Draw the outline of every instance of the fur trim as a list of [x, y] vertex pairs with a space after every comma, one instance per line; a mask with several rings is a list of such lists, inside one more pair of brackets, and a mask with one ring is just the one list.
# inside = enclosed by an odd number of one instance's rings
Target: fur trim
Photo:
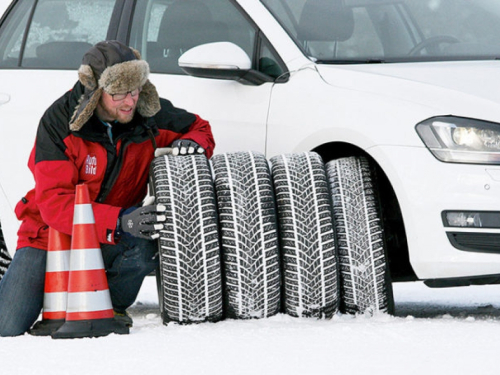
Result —
[[148, 80], [147, 80], [143, 87], [137, 103], [137, 110], [140, 115], [144, 117], [152, 117], [161, 110], [160, 101], [158, 93], [155, 86]]
[[99, 80], [99, 87], [102, 87], [107, 94], [124, 93], [138, 89], [136, 88], [141, 87], [146, 83], [149, 73], [149, 67], [147, 62], [143, 60], [132, 60], [111, 66], [105, 69]]
[[138, 60], [142, 60], [141, 54], [140, 53], [137, 49], [130, 47], [129, 47], [132, 51]]
[[102, 95], [103, 90], [104, 89], [100, 88], [89, 94], [86, 93], [80, 97], [79, 104], [77, 105], [70, 121], [70, 131], [79, 131], [90, 118], [93, 114], [95, 109], [97, 106]]
[[97, 87], [97, 82], [94, 75], [92, 68], [88, 65], [81, 65], [78, 71], [78, 74], [80, 82], [87, 88], [92, 91], [96, 89]]

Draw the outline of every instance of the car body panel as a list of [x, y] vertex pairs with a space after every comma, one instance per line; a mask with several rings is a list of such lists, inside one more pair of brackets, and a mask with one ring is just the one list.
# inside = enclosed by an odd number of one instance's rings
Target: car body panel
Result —
[[[499, 205], [500, 181], [491, 176], [500, 172], [500, 167], [488, 167], [477, 165], [446, 164], [437, 160], [424, 148], [393, 146], [378, 146], [369, 150], [370, 155], [380, 162], [382, 167], [394, 186], [403, 215], [408, 241], [411, 264], [419, 278], [447, 278], [496, 274], [500, 272], [500, 265], [498, 261], [498, 254], [491, 254], [461, 251], [451, 246], [446, 234], [446, 230], [441, 219], [441, 212], [445, 210], [474, 210], [490, 211], [498, 210]], [[483, 228], [454, 228], [452, 231], [494, 233], [500, 233], [499, 230]]]
[[346, 66], [340, 69], [344, 72], [335, 74], [336, 69], [325, 66], [318, 67], [322, 76], [331, 86], [350, 88], [356, 90], [368, 92], [387, 98], [387, 104], [391, 105], [391, 100], [400, 100], [427, 106], [442, 114], [452, 113], [458, 116], [470, 117], [500, 122], [500, 114], [497, 107], [500, 102], [500, 64], [496, 61], [468, 61], [466, 62], [438, 62], [402, 63]]
[[[151, 79], [157, 87], [160, 95], [169, 99], [178, 107], [187, 109], [210, 121], [216, 142], [216, 153], [235, 151], [246, 149], [265, 153], [265, 141], [267, 110], [269, 103], [272, 84], [265, 84], [258, 86], [246, 86], [234, 81], [196, 78], [188, 76], [178, 75], [152, 74]], [[175, 89], [183, 86], [183, 90]]]
[[0, 0], [0, 17], [2, 16], [9, 6], [13, 1], [11, 0]]
[[[0, 201], [4, 201], [0, 207], [6, 207], [10, 209], [0, 211], [0, 219], [9, 251], [15, 247], [17, 239], [16, 233], [19, 225], [13, 211], [17, 203], [29, 189], [34, 186], [33, 177], [27, 166], [29, 154], [34, 144], [38, 122], [48, 106], [62, 94], [70, 89], [75, 82], [75, 71], [60, 71], [48, 70], [41, 73], [36, 70], [0, 70], [0, 92], [8, 93], [9, 101], [0, 106], [0, 115], [2, 119], [0, 126], [0, 156], [0, 180], [1, 192]], [[9, 115], [3, 115], [4, 110]], [[36, 102], [36, 106], [31, 105]]]

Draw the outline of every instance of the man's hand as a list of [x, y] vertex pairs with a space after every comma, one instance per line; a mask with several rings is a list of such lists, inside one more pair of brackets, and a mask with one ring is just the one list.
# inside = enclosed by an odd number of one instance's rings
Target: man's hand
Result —
[[164, 228], [163, 224], [167, 217], [163, 214], [166, 210], [166, 207], [162, 205], [153, 205], [155, 206], [132, 207], [124, 211], [120, 216], [117, 225], [117, 234], [127, 234], [136, 237], [151, 240], [159, 238], [159, 231]]
[[199, 154], [203, 154], [205, 151], [200, 145], [193, 141], [185, 139], [179, 139], [174, 141], [170, 147], [172, 148], [172, 155], [176, 156], [180, 154], [180, 155]]

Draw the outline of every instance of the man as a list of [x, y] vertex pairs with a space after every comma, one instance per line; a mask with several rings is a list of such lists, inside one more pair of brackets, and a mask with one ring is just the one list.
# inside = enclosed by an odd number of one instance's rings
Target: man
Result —
[[118, 316], [126, 316], [126, 309], [135, 301], [144, 277], [154, 270], [157, 263], [155, 238], [162, 227], [164, 206], [140, 206], [146, 194], [149, 169], [156, 147], [172, 146], [174, 154], [203, 153], [210, 157], [215, 146], [209, 123], [198, 116], [174, 107], [169, 101], [160, 98], [153, 84], [148, 80], [149, 66], [136, 51], [116, 41], [105, 41], [97, 44], [85, 54], [78, 72], [79, 80], [72, 89], [51, 105], [41, 119], [29, 164], [35, 180], [35, 188], [27, 193], [16, 207], [16, 214], [22, 222], [19, 230], [17, 251], [4, 277], [0, 282], [0, 337], [24, 334], [36, 320], [42, 308], [47, 244], [49, 227], [71, 235], [76, 184], [84, 183], [88, 186], [98, 234], [106, 270], [113, 308]]

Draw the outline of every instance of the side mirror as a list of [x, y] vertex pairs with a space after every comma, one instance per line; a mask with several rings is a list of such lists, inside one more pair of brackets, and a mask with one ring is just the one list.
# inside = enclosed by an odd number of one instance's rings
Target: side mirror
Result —
[[180, 56], [178, 63], [182, 70], [188, 74], [197, 77], [217, 79], [234, 80], [244, 84], [255, 85], [259, 85], [266, 82], [274, 82], [273, 78], [256, 70], [251, 69], [252, 64], [249, 57], [243, 49], [233, 43], [227, 42], [216, 42], [197, 46], [190, 49]]

